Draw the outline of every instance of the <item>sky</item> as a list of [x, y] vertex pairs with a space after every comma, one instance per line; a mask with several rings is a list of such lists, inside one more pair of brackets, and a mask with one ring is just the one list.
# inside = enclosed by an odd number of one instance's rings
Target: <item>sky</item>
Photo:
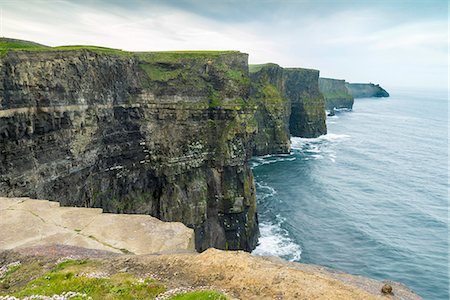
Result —
[[2, 15], [1, 36], [29, 40], [50, 46], [65, 45], [96, 45], [133, 51], [184, 50], [238, 50], [249, 54], [249, 63], [260, 63], [273, 62], [285, 67], [301, 67], [319, 69], [322, 77], [345, 79], [350, 82], [374, 82], [386, 87], [448, 88], [448, 62], [449, 4], [447, 0], [365, 0], [332, 1], [328, 0], [242, 0], [238, 1], [200, 0], [146, 0], [111, 1], [63, 0], [0, 0]]

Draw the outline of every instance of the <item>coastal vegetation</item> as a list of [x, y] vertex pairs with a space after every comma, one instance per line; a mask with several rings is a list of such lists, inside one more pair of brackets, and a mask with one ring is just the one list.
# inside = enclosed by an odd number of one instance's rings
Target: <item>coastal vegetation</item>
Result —
[[74, 299], [78, 300], [85, 299], [155, 299], [159, 300], [168, 299], [186, 300], [195, 299], [199, 300], [206, 299], [227, 300], [226, 296], [222, 293], [209, 288], [181, 287], [170, 289], [164, 284], [156, 274], [130, 274], [124, 271], [111, 272], [106, 264], [94, 260], [62, 259], [63, 261], [51, 266], [35, 261], [22, 262], [18, 261], [4, 266], [4, 273], [0, 275], [0, 299], [35, 299], [41, 295], [41, 299], [53, 299], [54, 295], [59, 295], [60, 299]]

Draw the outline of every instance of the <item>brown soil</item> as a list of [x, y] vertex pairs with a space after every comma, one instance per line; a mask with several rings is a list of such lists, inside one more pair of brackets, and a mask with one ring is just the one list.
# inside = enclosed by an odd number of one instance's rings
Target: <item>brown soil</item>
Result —
[[233, 299], [257, 300], [274, 299], [421, 299], [417, 295], [401, 284], [395, 283], [389, 283], [393, 288], [393, 295], [383, 295], [381, 291], [384, 283], [363, 277], [346, 274], [317, 266], [286, 262], [276, 258], [259, 257], [240, 251], [222, 251], [214, 249], [210, 249], [200, 254], [194, 253], [178, 253], [154, 255], [121, 255], [105, 251], [93, 250], [69, 246], [39, 246], [0, 253], [0, 264], [18, 260], [40, 259], [47, 262], [56, 260], [60, 257], [73, 256], [79, 258], [88, 258], [103, 261], [102, 267], [109, 273], [122, 272], [128, 272], [132, 274], [143, 274], [150, 273], [157, 274], [168, 288], [181, 287], [213, 286], [224, 291]]

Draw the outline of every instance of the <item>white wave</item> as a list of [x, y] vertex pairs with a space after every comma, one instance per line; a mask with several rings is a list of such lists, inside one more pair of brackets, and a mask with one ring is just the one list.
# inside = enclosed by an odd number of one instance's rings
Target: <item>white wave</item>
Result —
[[351, 112], [352, 110], [353, 109], [345, 108], [335, 108], [334, 111], [337, 112]]
[[336, 155], [334, 153], [330, 153], [328, 158], [334, 163], [336, 162]]
[[266, 223], [260, 223], [260, 230], [261, 236], [259, 239], [259, 243], [255, 250], [251, 254], [262, 256], [278, 256], [290, 261], [299, 261], [301, 258], [301, 247], [297, 244], [289, 237], [288, 232], [281, 227], [281, 223], [276, 224]]
[[310, 147], [308, 149], [304, 150], [305, 152], [314, 153], [320, 153], [322, 152], [320, 148], [319, 150], [319, 147], [315, 145], [310, 145]]
[[292, 154], [269, 155], [268, 155], [251, 158], [253, 159], [250, 162], [250, 166], [252, 169], [259, 166], [264, 165], [280, 162], [285, 161], [291, 161], [296, 160], [296, 157], [294, 157], [292, 152]]
[[273, 197], [277, 192], [274, 188], [268, 185], [263, 182], [256, 182], [256, 187], [257, 187], [260, 200], [261, 200], [265, 199], [269, 197]]
[[320, 149], [319, 146], [327, 142], [337, 142], [346, 140], [350, 138], [350, 136], [345, 134], [338, 134], [328, 133], [328, 134], [320, 136], [316, 138], [307, 138], [291, 137], [291, 145], [292, 149], [301, 150], [308, 150], [316, 148]]

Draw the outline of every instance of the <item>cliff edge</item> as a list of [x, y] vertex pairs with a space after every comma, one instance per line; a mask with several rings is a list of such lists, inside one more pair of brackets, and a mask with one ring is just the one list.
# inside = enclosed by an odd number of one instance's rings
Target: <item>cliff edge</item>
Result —
[[345, 85], [351, 95], [355, 98], [359, 98], [380, 97], [389, 97], [389, 93], [385, 90], [378, 84], [368, 83], [346, 83]]

